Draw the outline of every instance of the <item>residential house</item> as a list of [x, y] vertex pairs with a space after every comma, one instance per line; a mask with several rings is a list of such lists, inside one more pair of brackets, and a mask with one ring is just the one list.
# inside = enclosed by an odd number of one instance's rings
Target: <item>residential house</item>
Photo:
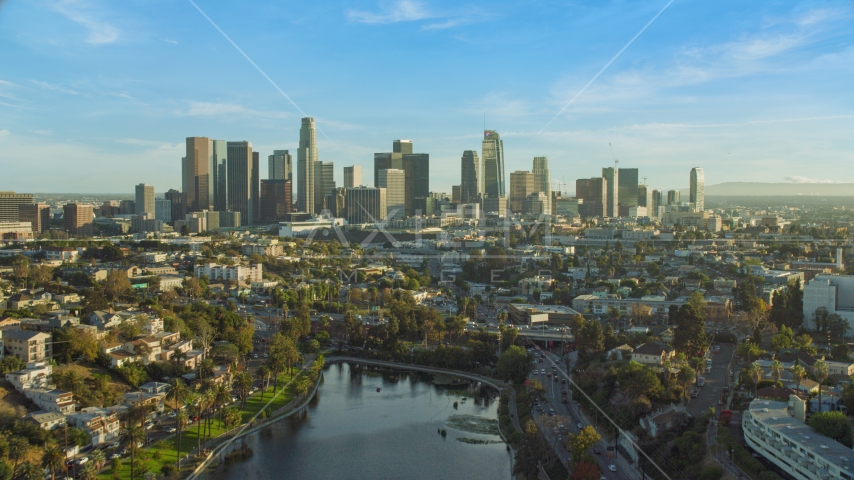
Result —
[[41, 332], [21, 330], [5, 330], [3, 333], [3, 339], [6, 352], [10, 355], [13, 355], [28, 363], [48, 359], [52, 357], [52, 346], [51, 335]]
[[46, 430], [51, 430], [59, 426], [62, 426], [66, 424], [66, 416], [60, 413], [38, 410], [40, 411], [33, 412], [25, 416], [24, 418], [33, 422], [41, 429]]
[[99, 330], [106, 330], [120, 325], [125, 320], [120, 316], [110, 311], [99, 310], [91, 313], [88, 318], [88, 323], [99, 328]]
[[65, 415], [69, 415], [75, 411], [75, 404], [72, 393], [56, 389], [42, 388], [34, 388], [25, 390], [23, 394], [41, 409], [47, 411], [60, 413]]
[[139, 406], [153, 407], [154, 410], [158, 412], [162, 412], [164, 408], [165, 398], [165, 393], [153, 393], [141, 392], [129, 392], [124, 394], [123, 403], [132, 408]]
[[690, 416], [685, 410], [685, 406], [677, 406], [672, 404], [668, 407], [657, 411], [640, 419], [640, 424], [642, 428], [648, 432], [651, 437], [655, 437], [660, 433], [675, 427], [687, 421]]
[[6, 380], [14, 386], [17, 391], [22, 392], [28, 389], [37, 388], [47, 388], [51, 385], [52, 365], [43, 360], [39, 362], [28, 362], [25, 369], [7, 373], [5, 376]]
[[81, 428], [91, 435], [91, 445], [95, 447], [118, 438], [120, 430], [120, 423], [117, 413], [98, 407], [89, 407], [83, 409], [79, 412], [68, 416], [69, 423], [76, 427]]
[[660, 342], [648, 342], [636, 348], [631, 356], [631, 360], [647, 365], [660, 366], [666, 361], [674, 357], [676, 353], [672, 347]]

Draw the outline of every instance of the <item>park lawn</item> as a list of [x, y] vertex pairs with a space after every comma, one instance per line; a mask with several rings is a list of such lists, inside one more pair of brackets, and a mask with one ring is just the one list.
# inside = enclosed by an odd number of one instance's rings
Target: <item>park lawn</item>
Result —
[[[159, 474], [162, 466], [166, 464], [175, 464], [178, 452], [175, 448], [177, 433], [137, 452], [136, 457], [144, 462], [148, 470]], [[300, 373], [296, 370], [293, 375], [279, 374], [279, 391], [283, 392], [267, 407], [271, 413], [283, 407], [293, 400], [295, 396], [295, 383], [284, 387], [289, 381]], [[264, 408], [273, 396], [272, 384], [262, 399], [260, 390], [247, 399], [245, 407], [242, 411], [244, 423], [250, 420], [253, 416]], [[183, 430], [181, 438], [181, 455], [184, 456], [198, 446], [198, 423], [194, 423]], [[97, 477], [104, 480], [116, 478], [123, 480], [130, 480], [130, 456], [122, 458], [123, 467], [117, 476], [113, 476], [107, 460], [107, 468]], [[209, 439], [214, 439], [227, 431], [219, 422], [219, 414], [212, 419]], [[193, 458], [185, 458], [182, 462], [182, 471], [186, 474], [197, 466]], [[136, 472], [135, 479], [142, 479], [143, 473]], [[240, 406], [238, 401], [235, 405]]]

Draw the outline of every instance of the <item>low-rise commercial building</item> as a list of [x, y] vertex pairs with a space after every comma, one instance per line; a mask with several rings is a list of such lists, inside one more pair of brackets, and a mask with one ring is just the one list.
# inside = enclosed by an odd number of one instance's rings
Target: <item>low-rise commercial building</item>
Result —
[[261, 281], [263, 276], [263, 268], [262, 264], [255, 264], [246, 266], [242, 265], [229, 266], [212, 263], [206, 263], [202, 265], [196, 265], [194, 271], [195, 277], [207, 276], [211, 280], [229, 280], [237, 282], [246, 283]]

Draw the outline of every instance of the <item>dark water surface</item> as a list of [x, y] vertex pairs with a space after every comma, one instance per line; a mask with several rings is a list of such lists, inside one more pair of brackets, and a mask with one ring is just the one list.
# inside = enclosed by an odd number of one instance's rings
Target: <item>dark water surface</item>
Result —
[[[496, 432], [498, 399], [493, 390], [473, 386], [446, 388], [429, 382], [430, 377], [423, 374], [371, 370], [367, 367], [336, 364], [325, 368], [324, 380], [306, 412], [278, 422], [242, 439], [255, 453], [250, 459], [226, 463], [207, 476], [212, 480], [299, 479], [417, 479], [426, 478], [449, 479], [510, 479], [511, 458]], [[487, 393], [489, 398], [473, 398], [480, 393]], [[489, 443], [462, 443], [458, 439]], [[437, 432], [442, 428], [447, 432], [445, 438]]]

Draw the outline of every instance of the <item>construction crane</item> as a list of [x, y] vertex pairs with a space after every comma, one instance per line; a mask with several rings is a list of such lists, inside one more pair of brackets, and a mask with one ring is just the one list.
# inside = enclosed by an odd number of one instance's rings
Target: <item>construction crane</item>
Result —
[[612, 153], [613, 159], [614, 157], [614, 169], [616, 170], [618, 167], [619, 160], [617, 158], [614, 153], [613, 148], [610, 142], [609, 143], [609, 147]]
[[647, 177], [645, 176], [641, 178], [643, 179], [643, 185], [647, 185]]

